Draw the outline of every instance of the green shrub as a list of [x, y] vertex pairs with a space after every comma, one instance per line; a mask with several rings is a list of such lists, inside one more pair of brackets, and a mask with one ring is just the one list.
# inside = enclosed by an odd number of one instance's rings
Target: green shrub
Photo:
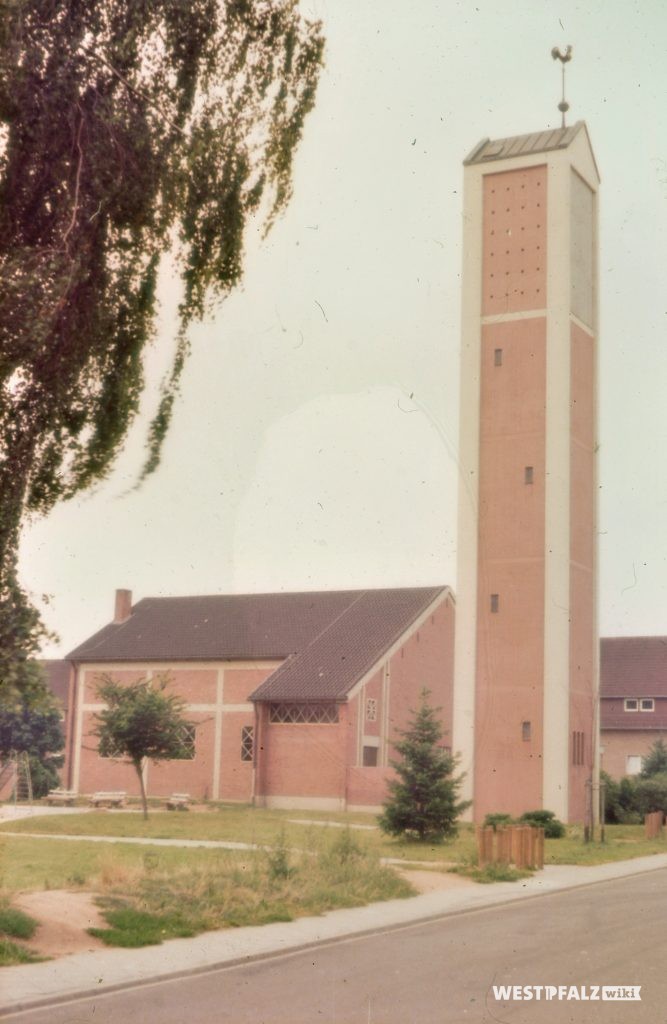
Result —
[[634, 808], [642, 820], [645, 814], [657, 811], [667, 812], [667, 771], [644, 778], [639, 777], [633, 780], [634, 802]]
[[155, 914], [144, 912], [127, 906], [105, 911], [105, 917], [111, 928], [89, 928], [88, 933], [110, 945], [131, 948], [161, 943], [165, 939], [175, 937], [192, 937], [197, 931], [178, 914]]
[[561, 838], [565, 835], [565, 825], [557, 819], [553, 811], [537, 809], [539, 810], [529, 811], [521, 815], [519, 822], [544, 829], [545, 837], [550, 839]]
[[472, 864], [463, 864], [448, 868], [449, 872], [465, 876], [480, 884], [490, 884], [498, 882], [513, 882], [532, 877], [532, 870], [526, 869], [519, 869], [514, 866], [499, 864], [489, 864], [482, 868]]
[[19, 945], [7, 939], [0, 937], [0, 966], [4, 966], [22, 963], [31, 963], [40, 962], [46, 959]]
[[267, 852], [267, 859], [270, 879], [277, 881], [289, 879], [294, 874], [296, 869], [290, 865], [290, 851], [287, 844], [285, 831], [283, 827], [272, 849]]
[[627, 776], [618, 781], [614, 780], [607, 773], [601, 772], [601, 782], [604, 786], [605, 814], [606, 822], [612, 824], [638, 824], [641, 820], [637, 805], [634, 782], [633, 778]]
[[22, 911], [10, 906], [5, 905], [0, 907], [0, 933], [13, 938], [24, 939], [28, 939], [32, 937], [38, 925], [37, 921]]
[[511, 825], [513, 823], [513, 819], [511, 815], [506, 813], [488, 813], [483, 822], [483, 827], [492, 827], [496, 832], [498, 828], [500, 828]]

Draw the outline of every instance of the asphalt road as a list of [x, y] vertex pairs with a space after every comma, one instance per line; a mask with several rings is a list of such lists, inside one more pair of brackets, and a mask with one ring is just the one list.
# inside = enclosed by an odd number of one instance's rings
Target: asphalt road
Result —
[[[103, 996], [1, 1018], [26, 1024], [337, 1024], [463, 1024], [467, 1022], [495, 1022], [499, 1024], [667, 1024], [667, 869], [647, 874], [527, 900], [520, 904], [471, 912], [372, 936], [340, 941], [304, 952], [259, 961], [178, 980], [146, 985]], [[494, 998], [493, 985], [550, 986], [587, 986], [589, 996], [593, 986], [641, 985], [641, 1002], [556, 1000], [508, 1001]]]

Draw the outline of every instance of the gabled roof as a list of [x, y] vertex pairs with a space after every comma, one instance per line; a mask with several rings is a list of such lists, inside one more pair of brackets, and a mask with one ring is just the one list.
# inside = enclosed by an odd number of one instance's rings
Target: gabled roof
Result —
[[667, 637], [630, 637], [602, 638], [600, 644], [600, 692], [602, 698], [623, 697], [667, 697]]
[[464, 165], [480, 164], [492, 161], [541, 153], [567, 148], [581, 129], [585, 129], [585, 122], [579, 121], [568, 127], [548, 130], [493, 140], [487, 138], [480, 141], [464, 161]]
[[147, 598], [135, 604], [127, 621], [109, 624], [70, 653], [68, 659], [77, 662], [187, 661], [289, 659], [252, 695], [252, 699], [335, 699], [343, 696], [439, 595], [451, 592], [443, 586], [426, 588], [153, 598]]
[[343, 611], [335, 618], [299, 652], [290, 658], [249, 696], [253, 701], [313, 700], [340, 700], [377, 662], [439, 596], [450, 593], [447, 587], [359, 592]]

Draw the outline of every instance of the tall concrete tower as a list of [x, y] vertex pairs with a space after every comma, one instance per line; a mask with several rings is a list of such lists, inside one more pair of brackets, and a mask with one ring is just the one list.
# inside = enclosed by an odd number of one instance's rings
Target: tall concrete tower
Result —
[[476, 821], [489, 812], [519, 813], [542, 806], [565, 820], [582, 820], [597, 745], [596, 480], [597, 211], [598, 174], [586, 126], [581, 121], [572, 127], [480, 143], [464, 162], [464, 197], [459, 529], [453, 744], [459, 752]]

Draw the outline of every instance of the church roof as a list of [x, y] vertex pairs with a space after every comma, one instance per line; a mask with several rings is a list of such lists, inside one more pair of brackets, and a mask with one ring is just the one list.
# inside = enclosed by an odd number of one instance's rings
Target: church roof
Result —
[[333, 700], [342, 698], [356, 682], [364, 676], [413, 623], [439, 596], [449, 592], [446, 587], [400, 590], [359, 591], [343, 611], [304, 647], [282, 665], [250, 695], [250, 700]]
[[340, 699], [439, 596], [452, 593], [444, 586], [432, 587], [372, 590], [145, 598], [134, 605], [126, 621], [110, 623], [68, 654], [69, 661], [98, 663], [284, 659], [284, 663], [250, 697], [257, 700], [297, 699], [330, 700]]
[[567, 148], [581, 129], [585, 129], [584, 121], [578, 121], [574, 125], [563, 128], [553, 129], [510, 137], [493, 140], [487, 138], [480, 141], [464, 161], [464, 165], [483, 164], [492, 161], [535, 154]]

